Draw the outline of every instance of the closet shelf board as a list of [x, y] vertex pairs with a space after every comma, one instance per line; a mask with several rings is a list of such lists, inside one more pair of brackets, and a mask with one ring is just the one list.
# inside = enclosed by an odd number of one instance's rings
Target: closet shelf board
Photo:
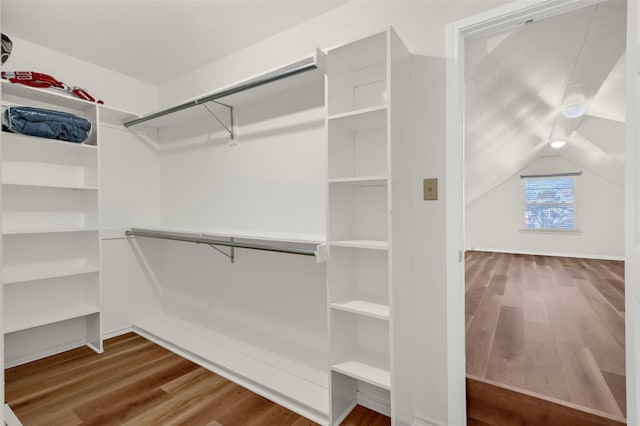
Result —
[[388, 175], [378, 175], [376, 176], [357, 176], [353, 177], [333, 178], [329, 178], [329, 183], [339, 185], [346, 184], [350, 184], [362, 186], [384, 186], [388, 185]]
[[2, 132], [2, 144], [4, 145], [8, 143], [19, 145], [20, 149], [28, 148], [37, 149], [40, 154], [55, 155], [59, 155], [65, 152], [73, 152], [84, 151], [97, 153], [97, 146], [84, 143], [77, 143], [39, 137], [7, 132]]
[[208, 237], [233, 238], [244, 240], [253, 240], [277, 242], [316, 245], [324, 243], [325, 239], [324, 235], [316, 234], [283, 233], [275, 232], [267, 232], [247, 230], [238, 230], [219, 228], [221, 229], [202, 229], [182, 227], [164, 226], [154, 226], [150, 227], [134, 226], [132, 230], [175, 233], [187, 236], [197, 237], [202, 236]]
[[38, 234], [61, 233], [89, 232], [97, 232], [99, 228], [95, 227], [78, 227], [76, 228], [43, 228], [21, 229], [4, 229], [2, 233], [4, 235], [15, 235]]
[[302, 59], [251, 77], [196, 97], [187, 101], [160, 111], [148, 114], [125, 123], [126, 128], [140, 124], [157, 128], [162, 128], [191, 121], [200, 118], [212, 119], [209, 113], [202, 105], [214, 100], [234, 107], [251, 103], [258, 99], [292, 90], [309, 84], [315, 81], [322, 81], [324, 73], [320, 71], [323, 54], [319, 50], [315, 55], [311, 55]]
[[1, 185], [14, 186], [28, 187], [39, 188], [62, 189], [80, 190], [97, 191], [99, 187], [95, 186], [75, 185], [55, 185], [43, 183], [39, 184], [4, 181]]
[[7, 334], [46, 325], [99, 313], [99, 308], [88, 304], [77, 304], [71, 306], [59, 308], [37, 312], [33, 312], [19, 316], [5, 318], [4, 325], [4, 334]]
[[340, 373], [385, 389], [390, 390], [390, 381], [389, 356], [385, 354], [358, 347], [331, 366], [332, 370]]
[[326, 372], [288, 360], [259, 348], [214, 331], [165, 313], [160, 313], [133, 323], [134, 331], [159, 343], [168, 345], [169, 349], [176, 349], [194, 357], [197, 362], [201, 363], [211, 370], [259, 393], [265, 393], [268, 398], [285, 396], [285, 401], [275, 401], [284, 405], [289, 399], [306, 408], [304, 415], [310, 415], [318, 421], [324, 421], [328, 410], [328, 395], [327, 386], [328, 378]]
[[370, 130], [387, 126], [387, 108], [386, 104], [381, 106], [371, 107], [343, 113], [336, 114], [328, 116], [328, 121], [329, 125], [335, 125], [356, 132], [366, 130]]
[[47, 89], [41, 89], [32, 87], [17, 83], [13, 83], [3, 78], [1, 88], [3, 96], [13, 96], [31, 99], [32, 100], [77, 110], [86, 111], [96, 108], [97, 104], [84, 100]]
[[360, 298], [356, 299], [352, 299], [341, 301], [331, 303], [331, 307], [335, 309], [379, 319], [384, 320], [389, 320], [390, 315], [389, 313], [389, 305], [366, 300]]
[[92, 265], [74, 265], [70, 266], [28, 267], [30, 268], [12, 267], [5, 267], [2, 274], [3, 280], [3, 284], [11, 284], [38, 280], [63, 277], [99, 272], [99, 267]]
[[331, 246], [341, 247], [358, 248], [368, 249], [383, 250], [388, 250], [389, 246], [388, 241], [366, 240], [342, 240], [338, 241], [330, 241], [328, 244]]

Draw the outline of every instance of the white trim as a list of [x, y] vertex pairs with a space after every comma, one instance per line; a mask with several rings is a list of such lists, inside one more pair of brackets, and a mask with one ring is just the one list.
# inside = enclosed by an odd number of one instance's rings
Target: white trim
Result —
[[423, 417], [416, 416], [414, 419], [412, 426], [444, 426], [442, 423]]
[[6, 426], [22, 426], [22, 424], [18, 418], [12, 410], [9, 405], [5, 403], [4, 417]]
[[103, 340], [106, 340], [112, 338], [131, 332], [133, 332], [133, 328], [130, 324], [129, 326], [127, 326], [112, 330], [107, 332], [103, 332]]
[[492, 252], [497, 253], [515, 254], [530, 255], [541, 256], [564, 257], [588, 259], [601, 260], [625, 261], [624, 256], [615, 256], [591, 254], [562, 253], [558, 252], [549, 252], [530, 250], [511, 250], [487, 248], [477, 248], [474, 247], [466, 249], [466, 251]]
[[390, 401], [368, 393], [363, 392], [358, 388], [357, 397], [357, 403], [364, 407], [382, 414], [386, 416], [391, 417]]
[[601, 0], [518, 0], [488, 11], [451, 23], [447, 27], [446, 132], [445, 160], [446, 164], [445, 190], [446, 197], [446, 278], [447, 298], [446, 302], [447, 314], [447, 424], [452, 425], [466, 424], [464, 296], [464, 260], [457, 261], [464, 248], [464, 102], [465, 89], [464, 80], [464, 45], [466, 41], [505, 30], [531, 19], [538, 20], [564, 13], [601, 2]]

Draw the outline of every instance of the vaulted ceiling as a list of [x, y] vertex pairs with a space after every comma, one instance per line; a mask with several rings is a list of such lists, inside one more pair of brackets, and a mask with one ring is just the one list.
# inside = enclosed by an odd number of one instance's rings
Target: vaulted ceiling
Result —
[[[626, 16], [626, 1], [610, 0], [542, 21], [524, 24], [507, 32], [468, 42], [466, 46], [466, 109], [465, 132], [466, 199], [469, 204], [544, 156], [560, 156], [579, 167], [620, 185], [624, 183], [624, 124], [625, 120], [624, 87]], [[562, 113], [565, 107], [577, 103], [585, 103], [587, 112], [579, 118], [566, 118]], [[548, 140], [563, 139], [568, 143], [561, 149], [550, 148]]]

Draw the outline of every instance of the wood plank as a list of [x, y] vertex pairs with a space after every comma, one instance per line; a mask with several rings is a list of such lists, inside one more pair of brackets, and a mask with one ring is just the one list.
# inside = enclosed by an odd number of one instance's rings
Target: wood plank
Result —
[[[311, 426], [315, 423], [250, 391], [180, 357], [132, 333], [105, 341], [103, 354], [88, 353], [82, 348], [7, 370], [7, 387], [18, 391], [7, 394], [8, 402], [25, 425], [61, 426], [92, 425], [207, 425], [211, 426], [254, 425]], [[360, 406], [350, 421], [352, 425], [390, 425], [388, 417]], [[20, 392], [19, 403], [11, 397]], [[25, 389], [30, 389], [34, 392], [30, 394]]]
[[596, 362], [588, 348], [568, 343], [562, 343], [558, 346], [561, 363], [567, 380], [567, 386], [571, 402], [586, 407], [613, 414], [621, 418], [622, 414]]
[[[473, 254], [474, 265], [483, 265], [483, 275], [495, 280], [508, 264], [503, 296], [491, 291], [489, 284], [473, 315], [466, 318], [467, 354], [467, 372], [475, 376], [493, 379], [518, 387], [524, 391], [536, 392], [571, 403], [578, 400], [582, 405], [591, 399], [569, 387], [586, 386], [585, 367], [566, 368], [560, 356], [559, 345], [586, 349], [589, 358], [582, 362], [589, 367], [590, 380], [596, 380], [599, 391], [607, 394], [604, 404], [596, 405], [599, 410], [612, 410], [610, 414], [619, 415], [624, 412], [625, 390], [624, 384], [625, 368], [624, 350], [625, 340], [624, 314], [616, 302], [623, 299], [624, 262], [572, 258], [477, 252]], [[522, 309], [524, 326], [524, 348], [520, 349], [520, 341], [514, 337], [514, 328], [520, 328], [521, 320], [517, 318], [507, 321], [500, 315], [507, 309]], [[467, 283], [470, 289], [479, 283]], [[515, 340], [515, 345], [508, 345], [508, 340]]]
[[[507, 425], [556, 426], [578, 425], [585, 426], [621, 426], [625, 424], [624, 419], [581, 408], [550, 398], [542, 398], [531, 393], [493, 382], [477, 378], [468, 377], [466, 382], [467, 386], [467, 414], [468, 418], [482, 425], [500, 426]], [[470, 422], [468, 424], [479, 424]]]

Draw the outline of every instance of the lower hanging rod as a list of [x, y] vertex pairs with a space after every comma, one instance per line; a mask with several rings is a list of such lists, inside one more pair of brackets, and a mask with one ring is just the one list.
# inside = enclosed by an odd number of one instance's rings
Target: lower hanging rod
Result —
[[311, 256], [316, 256], [315, 250], [282, 247], [232, 241], [218, 240], [202, 236], [196, 237], [192, 237], [167, 233], [136, 230], [128, 230], [124, 233], [128, 236], [133, 236], [163, 239], [201, 244], [243, 248], [266, 251]]

